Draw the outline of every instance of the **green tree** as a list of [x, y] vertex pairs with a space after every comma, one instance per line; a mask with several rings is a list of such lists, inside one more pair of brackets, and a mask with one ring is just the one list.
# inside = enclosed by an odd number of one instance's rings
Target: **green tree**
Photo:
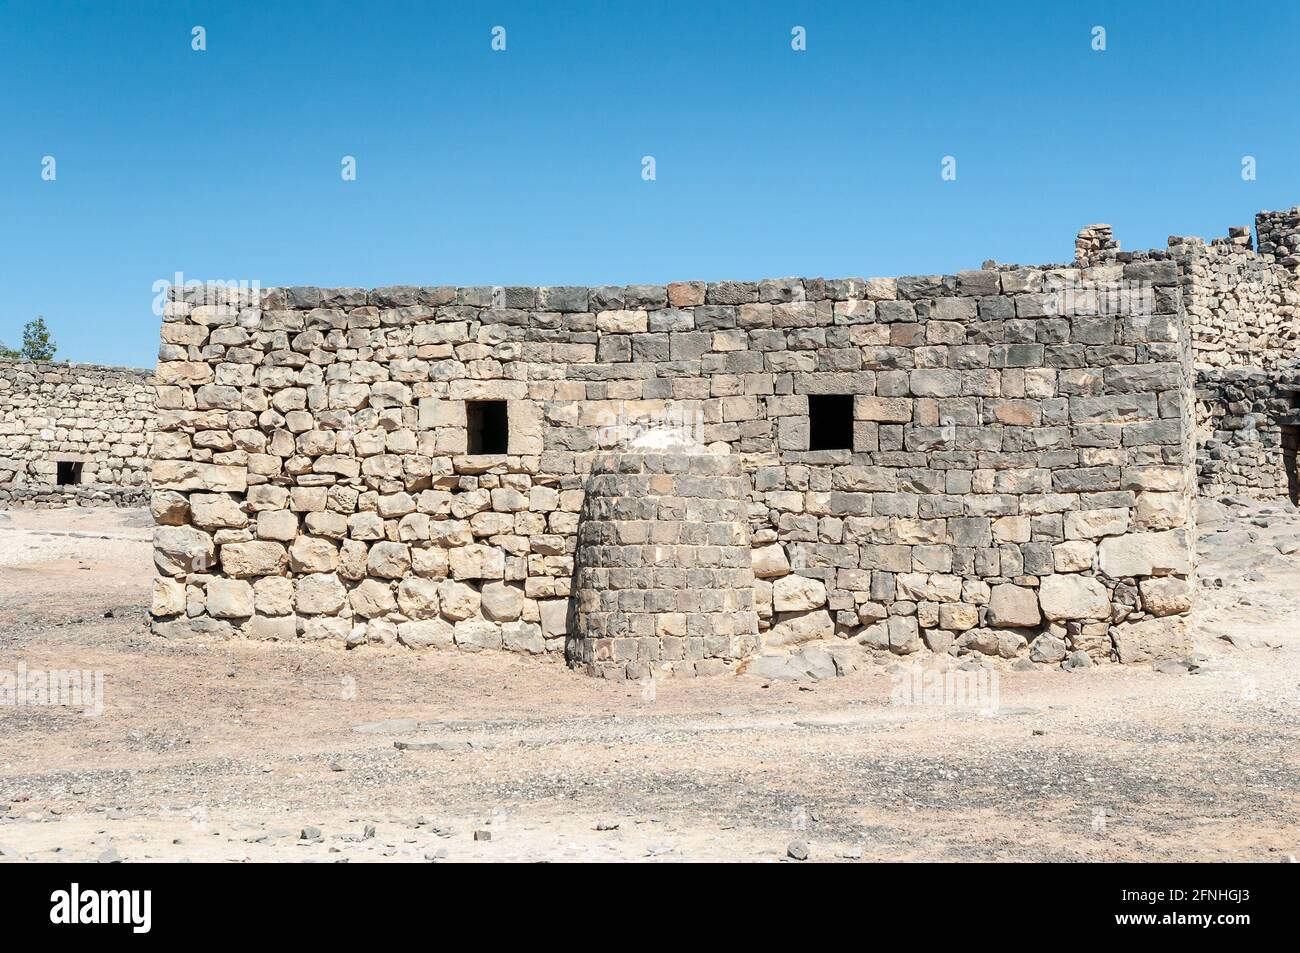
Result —
[[7, 359], [16, 360], [21, 359], [22, 354], [18, 350], [10, 348], [0, 340], [0, 359]]
[[25, 325], [23, 331], [23, 341], [21, 355], [24, 359], [32, 361], [48, 361], [53, 359], [58, 346], [52, 338], [42, 316], [38, 315], [35, 319]]

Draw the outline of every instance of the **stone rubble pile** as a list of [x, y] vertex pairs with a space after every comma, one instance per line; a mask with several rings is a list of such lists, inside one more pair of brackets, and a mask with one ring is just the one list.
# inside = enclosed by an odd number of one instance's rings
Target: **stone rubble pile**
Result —
[[1113, 238], [1112, 227], [1108, 224], [1093, 224], [1085, 227], [1078, 232], [1075, 241], [1075, 255], [1076, 261], [1085, 261], [1096, 255], [1106, 252], [1119, 251], [1121, 245]]

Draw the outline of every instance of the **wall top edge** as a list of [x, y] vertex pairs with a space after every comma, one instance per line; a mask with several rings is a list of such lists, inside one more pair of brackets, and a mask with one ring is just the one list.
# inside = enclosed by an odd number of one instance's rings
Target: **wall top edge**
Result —
[[45, 373], [63, 371], [74, 371], [84, 373], [101, 373], [148, 378], [152, 378], [154, 374], [153, 368], [140, 368], [123, 366], [61, 361], [32, 361], [0, 357], [0, 373], [10, 370], [28, 371], [35, 373]]

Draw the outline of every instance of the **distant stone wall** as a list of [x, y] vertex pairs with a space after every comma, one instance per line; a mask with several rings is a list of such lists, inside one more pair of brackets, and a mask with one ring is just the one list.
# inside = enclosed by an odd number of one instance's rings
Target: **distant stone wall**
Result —
[[1227, 236], [1207, 242], [1202, 238], [1170, 236], [1167, 249], [1120, 253], [1105, 226], [1090, 226], [1079, 233], [1075, 252], [1090, 265], [1166, 260], [1178, 268], [1196, 368], [1196, 466], [1199, 493], [1210, 496], [1235, 495], [1296, 500], [1294, 455], [1295, 429], [1285, 422], [1295, 403], [1290, 389], [1300, 372], [1300, 207], [1284, 211], [1262, 211], [1255, 217], [1258, 247], [1253, 247], [1249, 226], [1232, 226]]
[[[142, 505], [148, 501], [149, 447], [153, 432], [154, 383], [151, 371], [83, 364], [0, 360], [0, 506], [17, 505], [59, 506], [70, 505]], [[60, 464], [65, 482], [60, 484]]]
[[1294, 271], [1300, 269], [1300, 207], [1292, 207], [1286, 210], [1259, 212], [1255, 218], [1256, 230], [1258, 234], [1258, 249], [1261, 255], [1269, 256], [1285, 267]]
[[1300, 372], [1267, 372], [1254, 368], [1198, 369], [1197, 375], [1196, 387], [1198, 410], [1198, 457], [1197, 462], [1199, 493], [1208, 497], [1239, 495], [1262, 499], [1297, 498], [1295, 461], [1296, 429], [1285, 423], [1294, 410], [1300, 386]]
[[[156, 547], [155, 631], [167, 637], [247, 637], [551, 652], [564, 650], [584, 490], [596, 455], [648, 427], [689, 427], [711, 450], [738, 456], [746, 479], [756, 607], [764, 646], [846, 638], [893, 652], [976, 652], [1057, 662], [1070, 650], [1127, 661], [1183, 650], [1173, 618], [1190, 608], [1192, 453], [1191, 346], [1175, 263], [1152, 261], [1083, 268], [1020, 268], [892, 279], [800, 279], [617, 287], [288, 289], [249, 293], [218, 306], [177, 299], [165, 308], [153, 474]], [[483, 401], [505, 402], [509, 426], [503, 453], [470, 452]], [[644, 663], [694, 675], [719, 666], [687, 641], [681, 659], [641, 659], [635, 639], [606, 674]], [[659, 549], [633, 536], [624, 555], [633, 561]], [[1142, 290], [1136, 298], [1096, 293], [1118, 281]]]
[[1200, 238], [1170, 238], [1170, 252], [1178, 262], [1184, 278], [1184, 301], [1191, 328], [1196, 364], [1212, 367], [1251, 366], [1269, 371], [1295, 365], [1300, 347], [1300, 287], [1292, 270], [1270, 255], [1257, 253], [1250, 246], [1249, 228], [1234, 228], [1232, 236], [1207, 244]]

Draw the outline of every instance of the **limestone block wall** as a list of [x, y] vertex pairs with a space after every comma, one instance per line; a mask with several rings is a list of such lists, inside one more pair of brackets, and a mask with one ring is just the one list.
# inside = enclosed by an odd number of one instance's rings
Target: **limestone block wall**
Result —
[[[260, 291], [218, 307], [173, 300], [163, 317], [154, 472], [157, 567], [155, 630], [164, 636], [247, 637], [553, 652], [564, 648], [584, 487], [595, 457], [648, 426], [685, 426], [740, 460], [747, 477], [756, 609], [765, 646], [812, 639], [851, 639], [895, 652], [973, 651], [1056, 660], [1069, 649], [1128, 660], [1143, 657], [1190, 604], [1192, 448], [1191, 347], [1176, 264], [1154, 261], [1080, 268], [990, 270], [894, 279], [799, 279], [616, 287], [292, 289]], [[509, 422], [501, 452], [471, 452], [485, 402], [504, 402]], [[1132, 299], [1096, 295], [1095, 288], [1123, 279], [1150, 292]]]
[[[148, 501], [149, 446], [152, 438], [155, 389], [152, 372], [127, 368], [53, 362], [0, 361], [0, 505], [141, 505]], [[60, 485], [60, 463], [66, 483]]]

